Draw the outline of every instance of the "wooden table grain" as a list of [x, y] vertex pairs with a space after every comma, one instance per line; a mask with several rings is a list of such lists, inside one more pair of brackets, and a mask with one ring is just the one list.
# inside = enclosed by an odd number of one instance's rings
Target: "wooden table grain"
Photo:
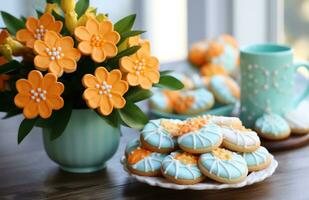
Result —
[[61, 171], [56, 164], [49, 160], [43, 148], [42, 138], [40, 129], [35, 129], [25, 140], [21, 145], [17, 145], [16, 138], [18, 129], [17, 124], [21, 119], [18, 117], [3, 121], [0, 121], [0, 199], [55, 199], [59, 200], [70, 199], [138, 199], [217, 199], [235, 199], [239, 200], [246, 199], [252, 199], [256, 200], [265, 199], [273, 199], [277, 200], [286, 199], [309, 199], [309, 146], [290, 151], [282, 152], [274, 154], [279, 162], [279, 166], [274, 175], [263, 182], [239, 189], [228, 189], [220, 191], [195, 191], [191, 190], [177, 191], [150, 186], [138, 182], [126, 174], [123, 170], [119, 161], [123, 153], [125, 145], [129, 140], [138, 136], [138, 133], [129, 129], [123, 129], [123, 134], [119, 148], [116, 154], [108, 163], [107, 168], [97, 173], [89, 174], [72, 174]]

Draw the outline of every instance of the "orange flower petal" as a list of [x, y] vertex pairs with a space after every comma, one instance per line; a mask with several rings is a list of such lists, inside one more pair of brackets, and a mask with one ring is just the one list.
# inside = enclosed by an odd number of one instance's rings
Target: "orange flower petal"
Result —
[[104, 52], [107, 57], [113, 57], [117, 55], [118, 50], [116, 46], [117, 45], [112, 44], [114, 43], [107, 42], [103, 44], [103, 48]]
[[68, 57], [69, 57], [77, 61], [79, 60], [81, 56], [81, 52], [77, 49], [73, 48], [70, 49], [72, 50], [65, 52], [65, 56]]
[[47, 101], [40, 101], [40, 103], [38, 103], [38, 107], [39, 115], [44, 119], [46, 119], [50, 117], [52, 113], [52, 110]]
[[152, 83], [158, 83], [160, 78], [160, 76], [159, 72], [151, 69], [149, 70], [147, 70], [145, 74], [145, 75], [148, 79], [152, 81]]
[[57, 63], [59, 62], [53, 61], [51, 62], [50, 62], [49, 66], [49, 70], [52, 74], [53, 73], [58, 77], [62, 76], [63, 72], [63, 68]]
[[39, 22], [39, 24], [44, 26], [44, 28], [48, 28], [50, 26], [48, 25], [53, 25], [55, 21], [54, 17], [49, 13], [45, 13], [40, 17]]
[[48, 97], [47, 101], [51, 108], [55, 110], [59, 110], [60, 109], [64, 106], [64, 102], [63, 98], [62, 98], [58, 96], [53, 96], [55, 97]]
[[41, 87], [41, 84], [43, 77], [42, 73], [36, 70], [32, 70], [28, 75], [28, 80], [31, 84], [32, 85], [32, 89], [37, 89], [35, 88]]
[[77, 66], [76, 61], [68, 57], [64, 57], [61, 59], [57, 60], [58, 65], [62, 68], [63, 68], [63, 69], [66, 73], [70, 73], [76, 71]]
[[106, 57], [105, 53], [103, 49], [99, 47], [94, 47], [92, 51], [91, 56], [94, 61], [99, 63], [104, 61], [106, 58]]
[[52, 27], [48, 27], [49, 30], [52, 30], [57, 32], [60, 33], [62, 29], [63, 25], [64, 24], [60, 21], [56, 21]]
[[147, 77], [141, 76], [140, 77], [139, 75], [138, 80], [140, 84], [141, 88], [145, 89], [149, 89], [153, 86], [152, 85], [151, 79], [150, 81]]
[[95, 88], [95, 85], [98, 84], [99, 84], [99, 83], [96, 77], [90, 74], [87, 74], [83, 76], [82, 82], [85, 87], [88, 87]]
[[61, 51], [66, 54], [69, 51], [71, 51], [74, 45], [74, 42], [72, 38], [68, 36], [64, 37], [63, 37], [57, 40], [55, 44], [56, 47], [61, 47]]
[[120, 35], [115, 31], [111, 31], [113, 32], [109, 32], [104, 35], [104, 39], [114, 44], [117, 44], [118, 43], [120, 39]]
[[38, 116], [38, 104], [34, 101], [29, 101], [29, 102], [24, 108], [23, 112], [24, 116], [28, 119], [32, 119]]
[[57, 40], [60, 38], [56, 32], [52, 31], [47, 31], [44, 36], [44, 40], [46, 44], [50, 47], [54, 47]]
[[38, 55], [34, 58], [34, 64], [36, 67], [38, 69], [42, 71], [44, 71], [48, 69], [51, 61], [49, 57], [48, 56], [44, 56]]
[[124, 107], [126, 103], [126, 101], [121, 95], [117, 94], [113, 94], [112, 97], [112, 101], [115, 108], [120, 109]]
[[28, 17], [26, 23], [26, 28], [33, 33], [35, 33], [35, 31], [38, 27], [38, 20], [33, 17]]
[[96, 34], [100, 33], [99, 32], [99, 25], [97, 21], [95, 19], [91, 18], [86, 22], [86, 29], [88, 30], [91, 35]]
[[30, 48], [33, 48], [34, 44], [34, 43], [36, 40], [35, 39], [31, 39], [26, 42], [26, 46]]
[[100, 106], [100, 102], [101, 96], [97, 95], [98, 96], [94, 96], [93, 98], [86, 100], [87, 106], [92, 109], [95, 109], [99, 107]]
[[136, 36], [131, 37], [128, 39], [128, 43], [129, 47], [135, 46], [139, 44], [140, 39], [140, 35], [138, 35]]
[[115, 93], [122, 95], [126, 92], [127, 92], [129, 87], [128, 88], [128, 83], [125, 81], [121, 81], [114, 83], [112, 87], [112, 91], [110, 91], [114, 94]]
[[83, 26], [80, 26], [76, 28], [74, 32], [75, 35], [78, 40], [89, 41], [90, 41], [91, 37], [91, 35], [87, 29], [87, 28]]
[[15, 105], [20, 108], [26, 107], [24, 106], [27, 105], [31, 99], [30, 100], [30, 96], [25, 94], [19, 93], [15, 96], [14, 101]]
[[98, 93], [98, 89], [92, 88], [88, 88], [84, 91], [83, 95], [86, 100], [89, 100], [95, 97], [99, 96]]
[[159, 67], [159, 60], [155, 57], [150, 57], [147, 62], [147, 65], [154, 69], [158, 69]]
[[54, 84], [49, 87], [50, 88], [45, 88], [47, 91], [47, 97], [50, 98], [57, 96], [59, 96], [63, 93], [64, 89], [64, 85], [62, 83], [58, 82]]
[[32, 34], [29, 30], [25, 29], [22, 29], [20, 30], [16, 33], [16, 37], [18, 41], [19, 40], [21, 42], [27, 42], [29, 40], [34, 40], [33, 32]]
[[102, 95], [100, 100], [100, 104], [99, 111], [101, 114], [106, 116], [110, 114], [111, 114], [112, 110], [113, 110], [113, 106], [109, 98], [110, 97], [105, 96], [107, 95]]
[[134, 74], [130, 73], [128, 75], [127, 73], [126, 79], [131, 86], [135, 86], [139, 85], [139, 83], [138, 76]]
[[105, 35], [107, 33], [111, 32], [113, 29], [113, 25], [111, 21], [105, 20], [106, 21], [102, 21], [99, 25], [99, 30], [101, 34]]
[[30, 90], [32, 89], [32, 85], [28, 80], [24, 79], [19, 79], [16, 83], [16, 88], [18, 92], [25, 95], [29, 95]]
[[93, 48], [90, 43], [91, 42], [85, 41], [83, 41], [79, 43], [78, 48], [83, 54], [88, 55], [92, 53]]
[[122, 75], [120, 70], [112, 70], [109, 74], [108, 78], [107, 79], [107, 83], [112, 85], [114, 84], [120, 80], [121, 80], [122, 76]]
[[109, 75], [107, 70], [105, 69], [107, 68], [102, 67], [98, 67], [95, 71], [95, 75], [100, 82], [107, 81]]
[[137, 52], [136, 54], [138, 58], [139, 59], [143, 59], [141, 58], [148, 59], [150, 56], [150, 52], [146, 50], [148, 49], [143, 48], [140, 48]]
[[54, 86], [54, 85], [57, 81], [57, 79], [56, 75], [52, 74], [53, 73], [49, 73], [47, 74], [43, 77], [42, 84], [42, 88], [47, 89]]
[[121, 58], [120, 62], [120, 66], [122, 71], [127, 72], [133, 73], [134, 71], [135, 64], [133, 60], [130, 57], [126, 56], [122, 58]]
[[34, 47], [33, 47], [37, 54], [43, 55], [44, 56], [48, 56], [47, 52], [46, 51], [47, 47], [49, 49], [50, 47], [46, 45], [43, 41], [39, 40], [36, 40], [34, 43]]

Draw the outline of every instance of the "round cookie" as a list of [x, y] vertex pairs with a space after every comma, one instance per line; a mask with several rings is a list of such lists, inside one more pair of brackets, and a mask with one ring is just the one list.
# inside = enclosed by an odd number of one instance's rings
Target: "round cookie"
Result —
[[221, 127], [224, 139], [223, 140], [223, 146], [228, 149], [233, 151], [242, 152], [252, 152], [256, 150], [260, 145], [260, 140], [256, 132], [253, 131], [249, 129], [247, 129], [243, 127], [223, 127], [225, 126]]
[[198, 162], [199, 167], [202, 173], [206, 176], [216, 181], [223, 183], [237, 183], [243, 181], [247, 177], [248, 171], [246, 162], [241, 155], [221, 148], [218, 148], [208, 153], [202, 154]]
[[298, 109], [297, 110], [287, 113], [284, 117], [288, 124], [291, 130], [292, 134], [299, 135], [309, 134], [309, 113], [299, 112]]
[[163, 112], [166, 112], [171, 113], [173, 109], [172, 106], [172, 104], [169, 98], [165, 93], [164, 91], [158, 90], [157, 90], [152, 97], [151, 97], [149, 101], [149, 105], [151, 109]]
[[152, 120], [147, 124], [145, 126], [141, 133], [140, 138], [141, 143], [143, 147], [143, 148], [147, 149], [151, 151], [162, 153], [168, 153], [172, 151], [176, 148], [177, 144], [176, 141], [176, 137], [181, 126], [182, 122], [182, 121], [178, 120], [162, 119], [158, 119], [156, 120]]
[[137, 137], [136, 139], [134, 139], [128, 142], [125, 149], [125, 155], [127, 158], [129, 154], [134, 150], [141, 146], [140, 141]]
[[213, 76], [210, 81], [209, 86], [210, 91], [212, 91], [216, 99], [219, 103], [226, 104], [236, 103], [236, 101], [238, 101], [240, 97], [240, 89], [237, 83], [231, 78], [227, 76], [217, 75], [215, 76]]
[[127, 160], [127, 166], [130, 172], [131, 172], [138, 175], [145, 176], [157, 176], [161, 175], [161, 167], [163, 159], [167, 156], [164, 154], [149, 151], [138, 147], [138, 148], [129, 153]]
[[279, 140], [284, 139], [290, 136], [291, 132], [290, 128], [288, 124], [281, 116], [276, 114], [271, 113], [269, 114], [265, 114], [261, 117], [256, 120], [255, 125], [255, 129], [261, 137], [271, 140]]
[[164, 158], [161, 169], [162, 173], [163, 176], [170, 181], [179, 184], [186, 185], [195, 184], [200, 182], [204, 180], [205, 177], [203, 175], [199, 169], [197, 165], [198, 157], [195, 156], [184, 152], [178, 151], [179, 152], [174, 152]]
[[229, 126], [237, 127], [241, 127], [242, 125], [242, 123], [240, 119], [236, 117], [217, 116], [211, 115], [206, 115], [204, 116], [207, 120], [208, 118], [209, 123], [214, 123], [219, 126], [224, 126], [231, 127]]
[[253, 171], [258, 171], [266, 168], [270, 165], [271, 161], [271, 159], [270, 155], [268, 151], [265, 147], [260, 146], [257, 150], [253, 152], [248, 152], [240, 154], [242, 155], [242, 156], [245, 160], [247, 164], [248, 169], [250, 172]]
[[199, 154], [208, 152], [220, 146], [222, 142], [223, 138], [220, 127], [214, 124], [206, 124], [199, 129], [195, 130], [194, 129], [191, 131], [178, 137], [177, 141], [180, 148], [186, 152], [188, 152], [194, 154]]

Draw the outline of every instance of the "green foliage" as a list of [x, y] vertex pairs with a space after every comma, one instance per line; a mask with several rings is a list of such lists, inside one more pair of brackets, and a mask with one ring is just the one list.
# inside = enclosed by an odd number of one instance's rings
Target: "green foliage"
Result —
[[10, 73], [10, 72], [23, 68], [23, 65], [19, 62], [15, 60], [13, 60], [9, 62], [0, 66], [0, 74]]
[[133, 46], [131, 47], [126, 49], [117, 54], [117, 56], [108, 60], [105, 65], [102, 66], [108, 66], [112, 69], [120, 67], [119, 66], [119, 61], [122, 57], [127, 56], [133, 55], [135, 53], [142, 47], [139, 46]]
[[117, 22], [115, 23], [114, 28], [118, 33], [122, 33], [127, 32], [131, 30], [134, 24], [136, 16], [137, 15], [133, 14], [123, 18]]
[[102, 114], [101, 114], [97, 111], [96, 111], [99, 116], [110, 125], [114, 127], [119, 127], [119, 115], [117, 111], [118, 110], [113, 110], [113, 111], [110, 115], [106, 116], [102, 116]]
[[36, 121], [36, 117], [35, 119], [24, 119], [21, 123], [19, 127], [18, 134], [18, 144], [20, 144], [23, 140], [30, 132], [34, 126]]
[[25, 26], [24, 22], [21, 20], [17, 18], [6, 12], [2, 11], [1, 10], [1, 15], [4, 23], [10, 34], [15, 35], [17, 31], [24, 28]]
[[165, 75], [164, 76], [160, 76], [160, 78], [159, 83], [154, 85], [154, 87], [162, 88], [172, 90], [179, 90], [183, 88], [184, 87], [183, 83], [174, 77], [173, 76]]
[[137, 102], [142, 101], [151, 97], [154, 94], [149, 90], [145, 90], [138, 87], [132, 87], [125, 95], [125, 99], [130, 102]]
[[142, 129], [148, 121], [148, 117], [145, 114], [138, 106], [133, 103], [129, 102], [128, 101], [126, 105], [123, 109], [119, 110], [118, 111], [120, 117], [123, 122], [130, 127], [138, 130]]
[[173, 72], [173, 70], [163, 70], [165, 71], [160, 71], [160, 76], [164, 76], [169, 74]]
[[118, 44], [119, 47], [124, 41], [130, 37], [137, 36], [135, 35], [140, 35], [146, 32], [144, 31], [138, 30], [134, 30], [132, 31], [128, 31], [120, 34], [121, 38], [121, 39]]
[[76, 14], [77, 13], [79, 19], [84, 13], [85, 13], [89, 6], [89, 0], [79, 0], [76, 4], [75, 9]]
[[43, 12], [38, 10], [36, 10], [37, 16], [39, 19], [43, 14]]

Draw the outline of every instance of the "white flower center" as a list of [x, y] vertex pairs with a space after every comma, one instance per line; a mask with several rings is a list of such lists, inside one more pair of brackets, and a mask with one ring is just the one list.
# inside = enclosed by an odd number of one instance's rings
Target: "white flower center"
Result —
[[134, 68], [136, 76], [137, 75], [139, 75], [144, 73], [144, 69], [146, 65], [146, 63], [145, 59], [141, 59], [143, 60], [135, 60], [135, 64]]
[[107, 84], [104, 80], [103, 82], [100, 86], [100, 84], [96, 84], [95, 86], [98, 90], [99, 88], [99, 95], [103, 95], [104, 94], [108, 96], [110, 98], [112, 98], [112, 94], [110, 93], [112, 88], [112, 85]]
[[35, 89], [37, 90], [32, 89], [30, 92], [31, 94], [31, 99], [38, 103], [42, 100], [45, 101], [46, 99], [46, 97], [47, 91], [40, 88]]
[[62, 53], [62, 48], [60, 47], [53, 47], [52, 49], [46, 48], [45, 50], [50, 57], [51, 62], [52, 61], [56, 59], [58, 60], [62, 58], [63, 56], [64, 58], [64, 53]]
[[43, 40], [43, 38], [47, 30], [45, 29], [43, 25], [40, 25], [39, 28], [38, 27], [35, 31], [35, 36], [34, 34], [35, 39], [39, 40]]

